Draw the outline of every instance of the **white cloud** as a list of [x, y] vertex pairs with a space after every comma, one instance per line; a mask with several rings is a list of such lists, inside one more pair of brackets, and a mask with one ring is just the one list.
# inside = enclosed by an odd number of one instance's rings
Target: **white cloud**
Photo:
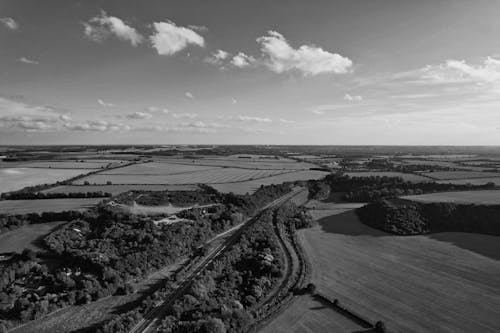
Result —
[[237, 99], [233, 98], [232, 99], [232, 104], [238, 104], [238, 103]]
[[235, 118], [236, 120], [253, 122], [266, 123], [271, 123], [272, 121], [272, 119], [265, 117], [258, 117], [242, 115], [239, 115]]
[[281, 118], [280, 121], [281, 123], [288, 124], [292, 124], [297, 122], [293, 120], [291, 120], [285, 119]]
[[69, 115], [65, 114], [61, 115], [60, 115], [59, 119], [63, 121], [70, 121], [71, 119], [71, 117]]
[[152, 115], [150, 113], [142, 112], [133, 112], [135, 113], [128, 114], [126, 117], [130, 119], [139, 119], [137, 120], [144, 119], [148, 119], [152, 118]]
[[322, 115], [325, 114], [325, 111], [320, 109], [314, 108], [312, 109], [309, 110], [309, 111], [314, 114], [318, 115]]
[[188, 27], [189, 29], [201, 32], [205, 32], [209, 30], [208, 27], [201, 25], [202, 26], [194, 25], [188, 25]]
[[39, 62], [35, 60], [24, 57], [22, 57], [18, 59], [18, 61], [23, 63], [35, 65], [39, 64]]
[[12, 18], [10, 17], [6, 17], [4, 18], [0, 18], [0, 23], [1, 23], [6, 27], [11, 30], [16, 30], [19, 28], [19, 24]]
[[149, 37], [153, 47], [155, 48], [159, 55], [172, 55], [184, 49], [190, 45], [196, 45], [204, 48], [205, 43], [204, 38], [192, 29], [184, 27], [178, 26], [173, 21], [159, 22], [152, 23], [155, 31], [154, 34]]
[[44, 131], [53, 130], [57, 128], [57, 118], [52, 117], [48, 116], [46, 117], [38, 116], [34, 116], [23, 115], [19, 116], [6, 116], [0, 117], [0, 127], [11, 128], [19, 130], [24, 130], [32, 132], [35, 131]]
[[255, 62], [255, 58], [246, 54], [242, 52], [239, 52], [238, 54], [234, 56], [231, 60], [231, 64], [236, 67], [241, 68], [247, 67], [251, 65]]
[[195, 98], [193, 94], [191, 92], [187, 92], [186, 91], [185, 96], [190, 99], [194, 99]]
[[125, 23], [124, 21], [119, 18], [112, 16], [108, 16], [103, 10], [101, 14], [92, 18], [87, 22], [83, 23], [84, 27], [84, 34], [90, 39], [96, 42], [100, 42], [107, 38], [109, 35], [113, 35], [122, 40], [130, 42], [134, 47], [140, 44], [145, 38], [133, 28]]
[[212, 53], [211, 56], [205, 58], [204, 61], [211, 64], [218, 65], [222, 64], [222, 62], [226, 59], [230, 57], [230, 53], [227, 52], [223, 50], [220, 49], [215, 52]]
[[347, 92], [344, 96], [344, 100], [352, 102], [361, 101], [363, 100], [363, 97], [359, 95], [351, 95], [348, 93]]
[[190, 118], [192, 119], [197, 117], [198, 115], [195, 113], [173, 113], [172, 116], [177, 119], [182, 118]]
[[114, 107], [114, 104], [107, 102], [103, 101], [102, 99], [98, 99], [97, 101], [99, 105], [103, 106], [104, 107]]
[[291, 47], [283, 35], [275, 31], [268, 31], [268, 35], [257, 38], [257, 42], [261, 45], [261, 51], [265, 58], [265, 63], [268, 68], [275, 72], [280, 73], [293, 70], [297, 70], [304, 75], [315, 75], [323, 73], [334, 73], [338, 74], [347, 73], [352, 66], [352, 61], [348, 58], [335, 53], [328, 52], [319, 47], [308, 45], [303, 45], [296, 49]]
[[64, 127], [69, 130], [78, 131], [97, 131], [101, 132], [110, 131], [127, 131], [131, 129], [130, 126], [117, 123], [113, 123], [101, 120], [96, 121], [87, 121], [75, 123], [68, 123], [64, 124]]
[[468, 64], [464, 61], [454, 60], [448, 60], [443, 64], [435, 66], [427, 66], [421, 70], [421, 77], [436, 83], [449, 83], [472, 82], [479, 82], [500, 84], [500, 60], [491, 57], [487, 57], [482, 64], [474, 65]]
[[154, 113], [162, 113], [166, 114], [170, 113], [170, 110], [166, 109], [168, 108], [163, 108], [155, 106], [151, 106], [147, 108], [147, 111]]

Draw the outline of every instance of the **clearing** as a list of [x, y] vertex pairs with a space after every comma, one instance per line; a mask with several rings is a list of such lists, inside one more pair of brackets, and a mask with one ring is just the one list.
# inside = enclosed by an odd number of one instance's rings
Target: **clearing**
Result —
[[0, 253], [5, 252], [21, 252], [26, 248], [28, 248], [38, 252], [42, 247], [42, 238], [56, 228], [67, 221], [58, 221], [56, 222], [40, 223], [27, 225], [17, 229], [1, 234], [0, 235]]
[[500, 190], [482, 190], [480, 191], [463, 191], [447, 192], [433, 193], [420, 195], [416, 195], [401, 197], [404, 199], [421, 202], [441, 202], [462, 203], [466, 203], [492, 205], [500, 204]]
[[103, 199], [101, 198], [65, 198], [63, 199], [46, 199], [24, 200], [6, 200], [0, 201], [0, 214], [21, 214], [32, 213], [55, 212], [59, 212], [71, 210], [85, 210], [95, 205]]

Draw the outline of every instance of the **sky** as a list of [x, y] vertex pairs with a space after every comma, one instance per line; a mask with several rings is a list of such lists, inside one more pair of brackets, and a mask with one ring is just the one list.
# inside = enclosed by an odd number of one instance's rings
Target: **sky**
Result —
[[499, 145], [500, 140], [500, 0], [310, 0], [219, 0], [215, 1], [111, 0], [0, 0], [0, 144], [253, 144], [392, 145]]

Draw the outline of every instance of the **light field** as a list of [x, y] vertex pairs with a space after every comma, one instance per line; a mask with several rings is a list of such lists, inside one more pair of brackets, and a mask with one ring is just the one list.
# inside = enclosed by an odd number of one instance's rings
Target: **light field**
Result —
[[193, 184], [204, 183], [209, 184], [220, 183], [239, 182], [254, 179], [258, 179], [272, 176], [284, 173], [290, 171], [280, 170], [256, 170], [229, 168], [217, 168], [217, 169], [207, 170], [196, 172], [181, 173], [168, 175], [149, 175], [145, 174], [131, 175], [120, 175], [96, 174], [78, 180], [73, 184], [84, 184], [85, 180], [92, 184], [106, 184], [109, 180], [114, 184]]
[[115, 175], [169, 175], [186, 173], [190, 173], [214, 169], [219, 169], [215, 167], [204, 166], [190, 165], [186, 165], [166, 163], [161, 163], [152, 162], [146, 163], [136, 164], [120, 168], [110, 170], [106, 170], [98, 174]]
[[81, 174], [85, 174], [89, 172], [89, 170], [81, 169], [50, 169], [28, 168], [0, 168], [0, 192], [5, 192], [22, 189], [27, 186], [32, 186], [37, 185], [54, 183], [58, 181], [62, 181], [76, 176]]
[[31, 168], [41, 168], [64, 169], [100, 169], [105, 167], [109, 165], [114, 166], [118, 166], [126, 162], [118, 162], [114, 161], [106, 162], [97, 162], [93, 161], [89, 162], [85, 161], [86, 162], [72, 161], [39, 161], [35, 162], [26, 163], [21, 165], [22, 167]]
[[324, 177], [330, 173], [314, 170], [308, 170], [306, 171], [299, 171], [287, 173], [282, 174], [257, 180], [253, 180], [242, 182], [232, 183], [214, 184], [210, 185], [215, 188], [219, 191], [225, 193], [232, 192], [236, 194], [244, 194], [248, 193], [250, 194], [257, 190], [261, 185], [281, 184], [281, 183], [301, 180], [320, 179]]
[[275, 169], [298, 170], [306, 170], [312, 167], [318, 167], [311, 163], [300, 162], [290, 159], [277, 159], [279, 160], [271, 159], [243, 159], [227, 157], [212, 157], [210, 158], [190, 159], [168, 158], [155, 158], [156, 161], [160, 161], [185, 165], [214, 166], [212, 167], [229, 167], [253, 169]]
[[41, 250], [41, 242], [40, 237], [44, 236], [62, 224], [66, 223], [66, 221], [57, 221], [59, 222], [54, 222], [35, 224], [27, 225], [0, 235], [0, 252], [22, 252], [26, 247], [35, 251]]
[[429, 194], [406, 196], [402, 198], [406, 199], [425, 203], [432, 202], [441, 202], [462, 203], [483, 204], [488, 205], [492, 205], [496, 204], [500, 205], [500, 190], [485, 190], [481, 191], [467, 191], [447, 192], [433, 193]]
[[351, 177], [367, 177], [374, 176], [385, 177], [383, 176], [390, 177], [400, 177], [404, 179], [405, 181], [416, 182], [426, 182], [431, 181], [433, 180], [426, 177], [413, 174], [397, 172], [372, 171], [367, 171], [365, 172], [346, 172], [345, 174], [350, 176]]
[[20, 214], [33, 213], [54, 212], [58, 212], [70, 210], [82, 210], [87, 209], [97, 204], [103, 198], [71, 198], [65, 199], [47, 199], [25, 200], [6, 200], [0, 201], [0, 214]]
[[[421, 236], [393, 236], [361, 224], [353, 211], [330, 210], [313, 211], [320, 224], [313, 228], [300, 231], [299, 235], [312, 266], [312, 280], [317, 286], [318, 290], [333, 299], [338, 298], [342, 304], [373, 321], [382, 320], [391, 332], [443, 332], [447, 333], [470, 332], [500, 332], [500, 256], [498, 248], [500, 237], [465, 233], [443, 233]], [[283, 320], [281, 324], [295, 327], [295, 322]], [[310, 322], [313, 315], [309, 309], [304, 316]], [[325, 316], [323, 320], [327, 322], [336, 319]], [[315, 323], [320, 328], [328, 323]]]
[[500, 177], [500, 172], [489, 172], [467, 171], [434, 171], [436, 172], [423, 173], [428, 177], [439, 180], [447, 180], [464, 179], [477, 178]]
[[198, 185], [157, 185], [153, 184], [147, 185], [138, 185], [131, 184], [127, 185], [73, 185], [59, 186], [42, 191], [48, 193], [62, 193], [85, 192], [94, 192], [99, 191], [111, 193], [113, 195], [125, 192], [130, 190], [143, 191], [163, 191], [167, 190], [171, 191], [184, 190], [194, 190], [198, 189]]

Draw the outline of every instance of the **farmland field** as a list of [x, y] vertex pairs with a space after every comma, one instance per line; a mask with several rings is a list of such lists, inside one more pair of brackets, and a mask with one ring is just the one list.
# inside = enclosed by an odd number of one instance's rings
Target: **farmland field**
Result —
[[111, 175], [107, 174], [96, 174], [77, 180], [74, 184], [83, 184], [87, 181], [91, 184], [106, 184], [109, 180], [114, 184], [189, 184], [208, 183], [206, 184], [220, 183], [237, 182], [268, 177], [291, 171], [283, 170], [255, 170], [232, 168], [216, 168], [218, 169], [205, 170], [194, 172], [182, 173], [167, 175], [157, 175], [139, 174], [131, 176], [130, 175], [116, 174]]
[[438, 180], [447, 180], [462, 179], [479, 178], [496, 177], [500, 177], [500, 173], [494, 172], [489, 172], [467, 171], [434, 171], [436, 172], [423, 173], [428, 177]]
[[449, 192], [431, 193], [429, 194], [406, 196], [402, 198], [406, 199], [421, 202], [445, 202], [462, 203], [485, 204], [500, 204], [500, 190], [485, 190], [481, 191], [463, 191]]
[[495, 185], [500, 185], [500, 176], [498, 177], [478, 178], [459, 179], [443, 180], [439, 180], [435, 182], [439, 183], [443, 183], [462, 184], [483, 185], [490, 182], [497, 184]]
[[270, 177], [254, 180], [233, 183], [211, 184], [211, 186], [215, 188], [219, 191], [225, 193], [232, 192], [236, 194], [241, 194], [252, 193], [256, 190], [262, 185], [279, 184], [284, 182], [302, 180], [316, 179], [320, 179], [324, 177], [328, 174], [327, 172], [312, 170], [308, 170], [306, 171], [299, 171], [287, 173], [282, 174]]
[[35, 162], [32, 162], [19, 165], [28, 168], [41, 168], [64, 169], [100, 169], [105, 167], [109, 165], [112, 166], [118, 166], [126, 162], [120, 161], [86, 161], [82, 162], [78, 161], [39, 161]]
[[[442, 233], [418, 236], [393, 236], [361, 224], [352, 210], [336, 209], [332, 203], [332, 211], [324, 210], [312, 211], [319, 222], [318, 226], [299, 232], [299, 237], [312, 264], [312, 281], [317, 285], [318, 291], [332, 298], [338, 298], [342, 304], [373, 321], [383, 320], [390, 331], [399, 332], [500, 332], [500, 255], [497, 250], [499, 237], [485, 235], [461, 233]], [[294, 327], [293, 321], [282, 320], [281, 324]], [[332, 320], [325, 316], [324, 321]]]
[[0, 235], [0, 252], [22, 252], [26, 247], [35, 251], [40, 250], [40, 243], [39, 238], [45, 236], [54, 229], [63, 224], [67, 221], [59, 221], [55, 222], [43, 223], [27, 225]]
[[383, 176], [390, 177], [400, 177], [404, 179], [405, 181], [418, 182], [425, 182], [432, 181], [432, 180], [426, 177], [413, 174], [397, 172], [393, 172], [387, 171], [389, 172], [379, 171], [363, 171], [359, 172], [346, 172], [345, 174], [350, 176], [353, 177], [365, 177], [374, 176], [385, 177]]
[[130, 190], [145, 191], [163, 191], [168, 190], [172, 191], [181, 190], [194, 190], [198, 189], [198, 185], [161, 185], [149, 184], [141, 185], [127, 184], [121, 185], [115, 184], [117, 185], [69, 185], [59, 186], [48, 189], [42, 192], [49, 193], [61, 193], [84, 192], [92, 192], [99, 191], [111, 193], [113, 195], [125, 192]]
[[1, 185], [0, 192], [5, 192], [22, 189], [27, 186], [42, 185], [40, 184], [53, 183], [65, 180], [81, 174], [85, 174], [89, 172], [89, 170], [81, 169], [53, 169], [31, 168], [0, 168], [0, 183]]
[[213, 157], [209, 158], [191, 159], [167, 158], [157, 158], [154, 160], [170, 163], [174, 163], [184, 165], [192, 165], [222, 167], [229, 167], [253, 169], [277, 169], [300, 170], [304, 170], [317, 166], [311, 163], [300, 162], [290, 159], [256, 159], [258, 158], [250, 159], [243, 159], [227, 157]]
[[0, 214], [15, 214], [38, 213], [49, 211], [58, 212], [69, 210], [83, 210], [95, 205], [103, 199], [101, 198], [71, 198], [65, 199], [48, 199], [26, 200], [6, 200], [0, 201]]
[[191, 173], [199, 171], [203, 171], [213, 169], [219, 169], [216, 167], [193, 165], [188, 165], [169, 163], [163, 163], [151, 162], [147, 163], [135, 164], [121, 168], [109, 170], [106, 170], [100, 173], [101, 174], [113, 175], [117, 174], [124, 175], [168, 175], [186, 173]]

